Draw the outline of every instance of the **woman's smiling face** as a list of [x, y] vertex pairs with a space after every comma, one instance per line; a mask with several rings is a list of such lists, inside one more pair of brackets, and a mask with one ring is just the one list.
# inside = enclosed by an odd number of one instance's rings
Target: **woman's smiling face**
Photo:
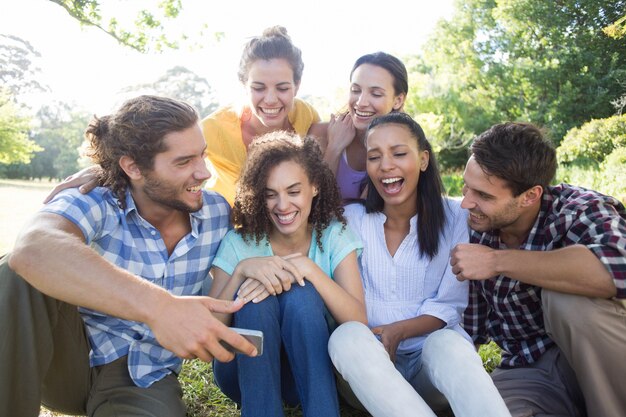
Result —
[[264, 126], [270, 128], [284, 128], [287, 122], [288, 113], [292, 110], [299, 85], [295, 85], [293, 70], [285, 59], [271, 59], [269, 60], [256, 60], [250, 66], [245, 86], [249, 97], [249, 105], [255, 118]]
[[265, 196], [267, 211], [275, 229], [278, 233], [289, 235], [308, 230], [308, 221], [311, 210], [313, 198], [317, 195], [317, 189], [310, 181], [303, 167], [294, 161], [290, 160], [279, 163], [269, 171], [265, 192]]
[[352, 74], [351, 78], [350, 93], [348, 102], [350, 115], [357, 130], [365, 130], [372, 120], [376, 117], [389, 113], [393, 110], [399, 110], [402, 106], [404, 102], [404, 94], [396, 95], [394, 87], [394, 79], [391, 73], [381, 67], [366, 63], [357, 67]]
[[417, 189], [420, 173], [427, 169], [429, 161], [429, 152], [419, 150], [417, 139], [412, 136], [408, 128], [398, 124], [389, 123], [377, 126], [369, 131], [366, 139], [367, 161], [367, 172], [374, 186], [384, 201], [386, 205], [396, 205], [405, 204], [416, 205]]

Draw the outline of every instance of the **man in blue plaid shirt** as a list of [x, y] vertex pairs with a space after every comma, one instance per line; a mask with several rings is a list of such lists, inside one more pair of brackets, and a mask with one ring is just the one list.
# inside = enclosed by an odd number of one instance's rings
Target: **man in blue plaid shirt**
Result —
[[618, 200], [593, 191], [565, 184], [549, 187], [557, 168], [555, 150], [536, 127], [521, 123], [505, 123], [493, 127], [476, 138], [471, 147], [471, 155], [464, 173], [463, 207], [469, 210], [470, 244], [459, 244], [451, 254], [452, 270], [460, 280], [470, 280], [470, 301], [464, 316], [464, 326], [477, 345], [495, 341], [502, 349], [502, 362], [491, 375], [513, 416], [549, 415], [618, 417], [626, 415], [626, 393], [623, 388], [626, 370], [626, 210]]
[[152, 416], [185, 417], [185, 409], [178, 377], [183, 358], [230, 361], [234, 356], [220, 345], [224, 341], [250, 355], [257, 354], [253, 346], [214, 317], [213, 312], [233, 312], [242, 306], [240, 302], [225, 302], [202, 296], [219, 243], [229, 228], [229, 205], [221, 195], [203, 190], [203, 184], [210, 176], [205, 163], [205, 144], [195, 110], [185, 103], [156, 96], [141, 96], [125, 102], [116, 114], [93, 119], [86, 131], [94, 161], [102, 167], [100, 182], [104, 185], [84, 195], [75, 189], [62, 191], [39, 212], [18, 238], [13, 253], [0, 260], [0, 416], [37, 416], [41, 404], [68, 414], [107, 416]]

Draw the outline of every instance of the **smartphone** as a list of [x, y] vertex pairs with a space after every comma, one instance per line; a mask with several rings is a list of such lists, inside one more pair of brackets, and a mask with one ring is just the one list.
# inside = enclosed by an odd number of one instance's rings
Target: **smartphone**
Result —
[[[263, 335], [262, 331], [256, 330], [238, 328], [234, 327], [230, 327], [230, 329], [241, 335], [245, 338], [256, 347], [259, 357], [263, 352]], [[224, 348], [232, 352], [237, 353], [242, 353], [229, 344], [222, 339], [220, 342]]]

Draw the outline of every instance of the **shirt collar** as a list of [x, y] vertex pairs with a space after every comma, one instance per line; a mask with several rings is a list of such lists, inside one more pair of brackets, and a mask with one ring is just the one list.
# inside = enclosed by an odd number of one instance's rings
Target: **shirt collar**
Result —
[[[209, 205], [206, 200], [206, 194], [203, 190], [203, 204], [200, 210], [190, 213], [191, 226], [192, 230], [192, 235], [197, 236], [198, 234], [198, 224], [204, 220], [210, 219], [211, 215]], [[135, 212], [139, 215], [137, 208], [131, 193], [127, 188], [125, 197], [126, 199], [126, 207], [124, 210], [124, 214], [127, 216], [134, 212]]]
[[[417, 219], [418, 215], [416, 214], [410, 218], [410, 225], [409, 234], [413, 234], [417, 233]], [[381, 211], [379, 212], [375, 212], [375, 218], [377, 223], [382, 227], [387, 219], [387, 216]]]

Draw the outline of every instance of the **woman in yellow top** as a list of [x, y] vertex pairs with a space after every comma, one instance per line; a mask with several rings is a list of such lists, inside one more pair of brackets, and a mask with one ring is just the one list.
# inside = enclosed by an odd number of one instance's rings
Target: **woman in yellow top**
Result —
[[271, 131], [284, 130], [295, 132], [302, 136], [307, 134], [311, 125], [320, 121], [320, 117], [314, 108], [305, 102], [295, 97], [299, 89], [304, 65], [301, 56], [301, 51], [293, 45], [284, 27], [276, 26], [265, 30], [261, 36], [251, 39], [245, 46], [240, 62], [238, 75], [247, 92], [247, 102], [241, 109], [234, 106], [222, 107], [201, 121], [201, 125], [207, 145], [207, 155], [212, 167], [212, 177], [207, 186], [222, 194], [232, 206], [234, 200], [236, 183], [245, 161], [248, 147], [254, 138]]
[[[284, 27], [274, 26], [263, 31], [262, 35], [251, 39], [245, 46], [241, 57], [238, 75], [247, 92], [247, 103], [241, 107], [227, 106], [220, 108], [202, 120], [201, 125], [207, 145], [207, 155], [212, 176], [206, 186], [222, 194], [232, 206], [236, 189], [236, 182], [243, 167], [249, 145], [255, 137], [272, 131], [281, 130], [291, 131], [305, 137], [311, 126], [321, 121], [317, 112], [312, 106], [296, 97], [300, 84], [304, 66], [300, 49], [294, 46]], [[64, 188], [79, 187], [81, 192], [87, 192], [97, 186], [99, 167], [89, 167], [69, 177], [51, 191], [45, 202]]]

